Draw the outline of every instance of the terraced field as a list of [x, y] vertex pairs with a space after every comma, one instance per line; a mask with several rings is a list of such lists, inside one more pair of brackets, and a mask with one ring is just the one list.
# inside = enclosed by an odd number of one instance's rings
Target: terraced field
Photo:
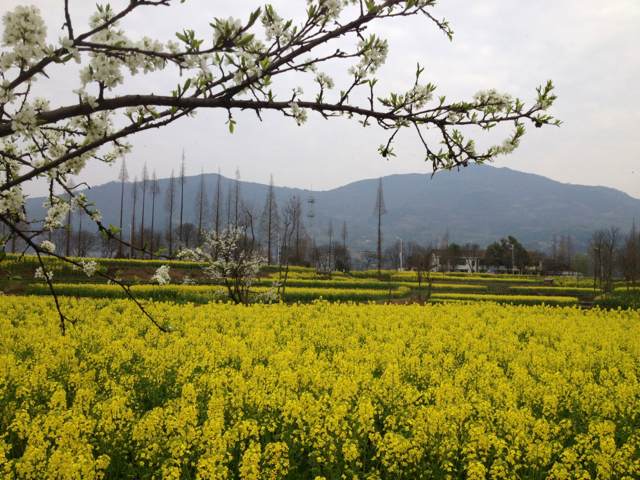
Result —
[[[600, 292], [588, 286], [588, 279], [554, 278], [552, 286], [546, 278], [532, 276], [447, 273], [431, 273], [429, 286], [423, 281], [419, 284], [416, 272], [383, 271], [380, 276], [374, 271], [337, 272], [330, 275], [319, 275], [311, 268], [291, 267], [282, 300], [286, 302], [307, 302], [319, 299], [335, 301], [414, 302], [449, 302], [488, 301], [500, 303], [566, 305], [591, 302]], [[202, 265], [195, 262], [157, 260], [91, 259], [97, 263], [99, 272], [107, 273], [118, 278], [131, 287], [131, 292], [141, 299], [201, 303], [226, 299], [223, 286], [214, 284], [202, 275]], [[98, 275], [88, 278], [84, 274], [50, 257], [46, 264], [54, 274], [54, 283], [59, 294], [66, 296], [98, 298], [123, 298], [127, 295], [119, 286], [107, 284], [106, 280]], [[36, 258], [9, 256], [0, 263], [0, 290], [8, 294], [47, 295], [49, 291], [46, 283], [33, 277], [38, 265]], [[266, 267], [252, 289], [257, 299], [274, 298], [268, 294], [282, 279], [277, 267]], [[160, 265], [168, 265], [171, 269], [172, 284], [161, 287], [150, 283], [153, 273]]]

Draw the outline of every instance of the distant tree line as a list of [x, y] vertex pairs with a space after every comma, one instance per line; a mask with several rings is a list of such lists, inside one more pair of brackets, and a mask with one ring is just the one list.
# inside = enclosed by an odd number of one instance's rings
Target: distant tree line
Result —
[[[124, 159], [119, 170], [120, 192], [118, 225], [113, 227], [117, 236], [98, 235], [89, 227], [92, 223], [83, 209], [70, 209], [66, 216], [64, 228], [48, 232], [48, 237], [68, 256], [100, 255], [105, 257], [174, 258], [181, 250], [202, 245], [208, 232], [220, 233], [231, 228], [239, 230], [243, 237], [243, 244], [253, 252], [262, 252], [268, 265], [279, 265], [285, 280], [290, 265], [314, 266], [319, 273], [329, 275], [335, 271], [349, 271], [355, 263], [348, 245], [349, 224], [345, 221], [337, 225], [329, 218], [324, 235], [318, 238], [311, 232], [321, 230], [322, 226], [314, 228], [315, 202], [312, 195], [305, 199], [296, 194], [284, 199], [277, 199], [272, 175], [262, 205], [253, 205], [242, 197], [240, 170], [236, 170], [234, 179], [224, 185], [219, 170], [211, 185], [207, 185], [204, 173], [200, 173], [195, 199], [185, 206], [186, 159], [183, 151], [177, 178], [172, 170], [163, 193], [155, 171], [150, 173], [145, 163], [139, 176], [129, 182], [130, 175]], [[383, 221], [388, 212], [384, 201], [383, 182], [380, 178], [375, 195], [372, 216], [375, 220], [376, 251], [358, 252], [358, 267], [377, 270], [408, 269], [418, 271], [419, 281], [428, 281], [430, 272], [459, 270], [466, 271], [487, 270], [501, 272], [592, 275], [594, 288], [610, 291], [615, 277], [624, 278], [629, 285], [637, 285], [640, 280], [640, 234], [635, 224], [626, 235], [614, 227], [593, 232], [587, 253], [578, 253], [571, 235], [553, 236], [550, 251], [527, 250], [514, 235], [502, 238], [482, 249], [479, 245], [450, 243], [448, 233], [437, 243], [403, 242], [398, 236], [386, 246], [383, 236]], [[20, 244], [14, 240], [9, 246], [10, 251], [20, 251]]]

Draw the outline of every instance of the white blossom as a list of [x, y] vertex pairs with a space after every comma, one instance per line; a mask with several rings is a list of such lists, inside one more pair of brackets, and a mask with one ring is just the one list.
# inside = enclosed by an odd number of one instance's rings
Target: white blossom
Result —
[[11, 124], [13, 130], [17, 133], [28, 133], [32, 132], [37, 125], [36, 112], [34, 108], [29, 104], [25, 104], [21, 110], [16, 113], [13, 117]]
[[53, 230], [62, 227], [66, 216], [71, 208], [70, 204], [63, 200], [57, 197], [53, 197], [52, 201], [47, 201], [45, 204], [48, 208], [44, 223], [44, 228], [47, 230]]
[[265, 11], [262, 17], [262, 23], [265, 29], [265, 33], [267, 40], [271, 41], [275, 39], [279, 39], [281, 43], [288, 43], [291, 39], [291, 33], [286, 27], [286, 23], [283, 18], [278, 15], [272, 7], [270, 8], [265, 8]]
[[366, 39], [361, 40], [358, 47], [360, 52], [361, 52], [359, 64], [350, 69], [350, 74], [362, 77], [366, 76], [369, 73], [374, 73], [385, 63], [388, 53], [388, 41], [373, 36]]
[[328, 75], [326, 73], [320, 72], [315, 77], [316, 82], [322, 86], [323, 88], [330, 89], [334, 88], [334, 82], [332, 78]]
[[93, 210], [89, 212], [89, 215], [92, 221], [96, 222], [100, 222], [102, 219], [102, 214], [97, 210]]
[[41, 242], [40, 247], [42, 250], [48, 253], [54, 253], [56, 248], [55, 244], [49, 240], [45, 240]]
[[93, 260], [88, 260], [90, 261], [82, 261], [81, 263], [83, 272], [88, 276], [86, 277], [91, 277], [94, 275], [98, 268], [98, 266], [97, 262]]
[[485, 110], [498, 112], [506, 110], [510, 107], [513, 101], [512, 97], [507, 94], [501, 94], [494, 89], [478, 91], [474, 96], [474, 101], [478, 104], [482, 106]]
[[221, 41], [235, 37], [239, 32], [242, 28], [242, 22], [238, 19], [231, 17], [225, 19], [215, 19], [213, 24], [214, 32], [214, 43], [218, 43]]
[[24, 198], [22, 190], [18, 185], [0, 193], [0, 214], [6, 214], [20, 219], [24, 219]]
[[337, 18], [340, 14], [344, 6], [350, 2], [342, 0], [318, 0], [315, 2], [311, 0], [307, 0], [308, 5], [316, 2], [321, 12], [327, 20], [332, 20]]
[[41, 267], [39, 267], [35, 270], [34, 274], [34, 278], [43, 280], [47, 280], [51, 281], [53, 278], [53, 272], [50, 270], [45, 270]]
[[169, 284], [171, 281], [169, 270], [170, 272], [170, 266], [162, 265], [157, 269], [152, 277], [151, 276], [151, 281], [160, 285], [164, 285]]
[[295, 120], [298, 125], [302, 125], [306, 122], [308, 117], [307, 113], [305, 109], [301, 108], [297, 102], [292, 102], [288, 105], [291, 109], [291, 113]]
[[31, 65], [42, 55], [45, 49], [46, 27], [38, 8], [34, 6], [17, 6], [15, 9], [5, 14], [3, 18], [4, 29], [3, 33], [2, 42], [5, 46], [12, 47], [12, 51], [6, 57], [4, 62], [19, 64], [24, 64]]

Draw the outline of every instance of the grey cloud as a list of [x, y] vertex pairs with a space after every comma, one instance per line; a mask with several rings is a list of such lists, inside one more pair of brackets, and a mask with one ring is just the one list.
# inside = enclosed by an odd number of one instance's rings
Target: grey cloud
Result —
[[[451, 43], [426, 20], [417, 18], [376, 25], [371, 29], [389, 38], [391, 49], [388, 64], [379, 72], [383, 89], [401, 89], [409, 86], [418, 61], [426, 67], [427, 79], [438, 83], [441, 92], [451, 97], [468, 97], [479, 89], [493, 87], [531, 100], [536, 86], [550, 78], [556, 82], [560, 98], [554, 113], [565, 122], [561, 128], [532, 131], [518, 151], [498, 164], [568, 182], [613, 186], [640, 198], [640, 135], [635, 131], [640, 123], [640, 63], [637, 46], [640, 42], [640, 3], [635, 0], [543, 0], [532, 2], [505, 0], [447, 0], [437, 7], [436, 14], [449, 18], [457, 35]], [[265, 182], [273, 172], [278, 184], [306, 187], [329, 188], [357, 179], [395, 173], [428, 171], [419, 145], [409, 134], [401, 138], [398, 146], [399, 158], [387, 162], [377, 156], [376, 149], [383, 138], [377, 129], [365, 129], [345, 120], [325, 121], [313, 115], [303, 128], [277, 114], [265, 114], [265, 123], [259, 123], [253, 114], [240, 114], [237, 134], [229, 135], [224, 124], [225, 116], [217, 112], [201, 112], [193, 119], [185, 120], [163, 131], [143, 134], [133, 140], [134, 150], [130, 157], [131, 170], [139, 170], [145, 161], [162, 176], [169, 175], [185, 146], [191, 173], [221, 169], [229, 176], [239, 167], [244, 179]], [[246, 16], [257, 4], [248, 0], [231, 1], [191, 0], [173, 9], [157, 8], [148, 15], [132, 18], [125, 26], [134, 36], [152, 33], [165, 41], [183, 27], [192, 26], [203, 33], [214, 16]], [[62, 19], [61, 1], [32, 0], [44, 12], [53, 40], [61, 35]], [[54, 100], [69, 101], [69, 87], [78, 81], [74, 78], [58, 78], [46, 84]], [[90, 183], [101, 183], [116, 178], [116, 169], [93, 164], [86, 171]], [[283, 14], [300, 15], [306, 1], [281, 0], [272, 2]], [[92, 2], [71, 1], [76, 22], [85, 23], [93, 7]], [[145, 91], [170, 87], [169, 83], [135, 80], [128, 86]], [[4, 0], [0, 14], [23, 1]], [[329, 68], [326, 72], [340, 79], [341, 68]]]

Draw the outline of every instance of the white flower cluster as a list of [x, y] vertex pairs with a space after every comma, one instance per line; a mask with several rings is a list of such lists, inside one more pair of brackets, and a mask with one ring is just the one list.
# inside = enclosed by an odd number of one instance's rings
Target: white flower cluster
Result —
[[361, 40], [358, 47], [360, 54], [360, 62], [355, 66], [350, 69], [350, 73], [355, 76], [364, 77], [368, 74], [374, 73], [385, 63], [388, 53], [388, 42], [373, 35], [366, 39]]
[[151, 281], [156, 283], [159, 285], [166, 285], [171, 282], [170, 273], [170, 266], [163, 265], [159, 267], [151, 278]]
[[214, 232], [207, 234], [202, 248], [183, 250], [180, 255], [180, 259], [187, 259], [206, 263], [205, 272], [210, 278], [220, 279], [221, 278], [238, 277], [246, 284], [250, 284], [265, 263], [264, 258], [244, 249], [243, 244], [244, 233], [242, 229], [231, 227], [223, 231], [218, 235]]
[[[80, 76], [83, 87], [92, 82], [102, 82], [106, 88], [110, 89], [115, 87], [123, 82], [122, 66], [126, 66], [132, 75], [137, 75], [141, 69], [144, 73], [152, 72], [164, 68], [167, 63], [159, 56], [136, 53], [128, 53], [117, 56], [109, 55], [102, 53], [94, 53], [88, 66], [82, 69]], [[145, 36], [139, 42], [133, 42], [126, 37], [123, 30], [117, 29], [114, 24], [92, 36], [91, 40], [96, 43], [121, 47], [136, 48], [140, 50], [159, 53], [164, 50], [163, 43]], [[92, 19], [92, 24], [98, 25], [111, 18], [113, 11], [109, 8], [100, 8]], [[68, 38], [64, 47], [69, 49]], [[82, 96], [87, 94], [81, 91]]]
[[100, 211], [96, 210], [91, 210], [89, 213], [89, 215], [92, 221], [96, 222], [100, 222], [102, 219], [102, 215]]
[[238, 19], [231, 17], [225, 19], [220, 19], [216, 18], [212, 26], [214, 29], [214, 44], [218, 44], [234, 37], [239, 33], [242, 28], [242, 22]]
[[79, 64], [81, 61], [79, 50], [74, 46], [73, 40], [68, 37], [60, 37], [59, 40], [60, 47], [65, 49], [67, 52], [73, 56], [75, 62]]
[[431, 85], [415, 85], [407, 94], [408, 99], [414, 108], [421, 108], [428, 102], [433, 99], [433, 95], [434, 87]]
[[334, 82], [332, 78], [328, 75], [326, 73], [320, 72], [316, 74], [315, 80], [322, 88], [327, 89], [333, 89], [334, 87]]
[[308, 5], [316, 4], [322, 16], [327, 20], [333, 20], [337, 19], [345, 6], [351, 3], [355, 3], [351, 0], [307, 0]]
[[92, 277], [98, 269], [98, 264], [97, 262], [93, 260], [88, 260], [90, 261], [81, 261], [82, 269], [86, 276], [88, 277]]
[[71, 208], [69, 203], [57, 197], [53, 197], [51, 200], [46, 202], [44, 206], [48, 207], [47, 214], [44, 221], [44, 230], [53, 230], [62, 227], [66, 216], [69, 212]]
[[45, 270], [41, 267], [39, 267], [35, 270], [34, 274], [34, 278], [37, 279], [43, 280], [47, 280], [51, 281], [53, 278], [53, 272], [50, 270]]
[[16, 133], [21, 134], [31, 133], [37, 125], [36, 114], [35, 108], [26, 102], [25, 105], [13, 116], [11, 124], [12, 128]]
[[15, 9], [5, 14], [3, 18], [4, 29], [3, 33], [2, 42], [6, 47], [12, 47], [11, 51], [3, 52], [0, 58], [0, 70], [7, 70], [13, 66], [24, 66], [34, 64], [43, 54], [45, 50], [46, 27], [38, 8], [33, 6], [17, 6]]
[[284, 19], [278, 15], [274, 8], [269, 5], [265, 9], [261, 19], [263, 26], [265, 29], [265, 34], [268, 41], [278, 40], [284, 44], [288, 43], [292, 38], [290, 29], [288, 28]]
[[193, 249], [182, 249], [179, 253], [178, 251], [177, 257], [179, 260], [192, 261], [196, 262], [197, 261], [201, 261], [206, 255], [203, 250], [199, 247]]
[[303, 124], [307, 121], [308, 115], [305, 109], [301, 108], [297, 102], [292, 102], [288, 105], [291, 109], [291, 114], [294, 118], [296, 122], [299, 126]]
[[491, 112], [499, 112], [504, 111], [511, 107], [514, 98], [507, 94], [502, 94], [493, 89], [480, 91], [474, 95], [474, 101], [486, 111]]
[[0, 86], [0, 104], [4, 104], [12, 102], [16, 98], [13, 92], [9, 86], [8, 80], [4, 80]]
[[258, 64], [258, 60], [256, 55], [242, 51], [238, 56], [237, 59], [239, 67], [234, 76], [234, 80], [236, 84], [244, 83], [247, 79], [259, 77], [261, 73], [261, 70]]
[[106, 88], [111, 89], [123, 82], [123, 76], [121, 70], [121, 63], [119, 59], [100, 53], [94, 56], [88, 66], [83, 69], [80, 74], [80, 78], [83, 85], [86, 85], [91, 82], [102, 82]]
[[40, 247], [42, 250], [48, 253], [54, 253], [56, 248], [55, 244], [49, 240], [45, 240], [41, 242]]
[[7, 190], [0, 192], [0, 214], [2, 214], [21, 219], [24, 219], [24, 198], [22, 190], [18, 185]]

